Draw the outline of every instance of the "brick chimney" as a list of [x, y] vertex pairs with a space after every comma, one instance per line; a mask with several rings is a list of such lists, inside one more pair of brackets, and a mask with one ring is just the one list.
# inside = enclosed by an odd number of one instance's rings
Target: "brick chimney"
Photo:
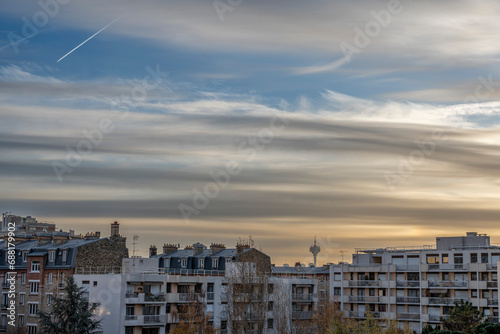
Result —
[[163, 254], [166, 255], [174, 252], [178, 250], [178, 246], [173, 244], [164, 244], [163, 247]]
[[204, 245], [198, 242], [195, 244], [193, 244], [194, 253], [194, 257], [195, 256], [202, 253], [206, 248]]
[[157, 255], [157, 247], [154, 245], [150, 245], [149, 252], [149, 257], [151, 257]]
[[212, 243], [210, 247], [211, 253], [211, 255], [213, 255], [227, 248], [224, 246], [226, 245], [222, 244]]

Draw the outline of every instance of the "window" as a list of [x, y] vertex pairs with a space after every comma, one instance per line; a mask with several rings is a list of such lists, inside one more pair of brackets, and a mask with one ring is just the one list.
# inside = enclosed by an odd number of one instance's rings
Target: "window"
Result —
[[481, 256], [481, 263], [488, 263], [488, 253], [482, 253]]
[[228, 263], [232, 262], [232, 258], [231, 257], [227, 257], [226, 259], [226, 263]]
[[5, 294], [1, 294], [3, 295], [2, 302], [2, 306], [3, 306], [7, 307], [9, 303], [8, 293], [7, 295], [7, 293], [3, 293]]
[[269, 301], [268, 304], [268, 311], [273, 311], [273, 305], [274, 307], [273, 302], [274, 301]]
[[65, 277], [65, 273], [61, 273], [61, 282], [60, 280], [59, 284], [64, 285]]
[[334, 273], [334, 280], [336, 281], [340, 281], [341, 279], [341, 274], [339, 273]]
[[52, 294], [48, 294], [46, 295], [47, 297], [47, 305], [51, 305], [52, 303]]
[[29, 315], [37, 315], [38, 308], [38, 304], [34, 303], [30, 303], [29, 306]]
[[135, 309], [134, 305], [127, 305], [126, 308], [126, 315], [128, 316], [132, 316], [134, 315], [134, 311]]
[[477, 281], [477, 273], [475, 272], [471, 272], [471, 280], [473, 281]]
[[470, 262], [473, 263], [477, 263], [477, 253], [471, 253], [470, 256]]
[[27, 262], [28, 251], [23, 251], [22, 254], [22, 260], [23, 262]]
[[24, 294], [20, 294], [20, 305], [24, 305], [25, 301], [25, 294], [23, 293]]
[[427, 264], [439, 264], [439, 255], [427, 255]]
[[199, 259], [198, 262], [198, 268], [203, 269], [204, 267], [204, 259]]
[[268, 319], [267, 324], [268, 322], [267, 326], [268, 324], [268, 329], [273, 329], [273, 319]]
[[488, 273], [486, 272], [482, 272], [481, 275], [481, 281], [488, 281]]
[[94, 287], [98, 286], [98, 282], [97, 281], [93, 281], [93, 285]]
[[28, 328], [28, 334], [36, 334], [37, 332], [37, 326], [35, 325], [29, 325]]
[[334, 295], [336, 296], [340, 296], [341, 294], [341, 288], [339, 287], [334, 287]]
[[182, 268], [186, 268], [187, 266], [187, 260], [188, 259], [185, 258], [181, 259], [181, 266]]
[[40, 270], [40, 261], [32, 261], [31, 264], [31, 272], [39, 272]]
[[442, 254], [442, 263], [448, 263], [449, 261], [448, 254]]
[[55, 251], [49, 251], [49, 262], [54, 262], [55, 260]]
[[268, 294], [272, 294], [274, 290], [274, 285], [272, 284], [268, 284]]
[[30, 293], [33, 294], [37, 294], [39, 291], [39, 282], [30, 282]]
[[21, 275], [21, 283], [26, 283], [26, 274], [24, 271]]
[[471, 290], [471, 298], [477, 298], [478, 294], [477, 295], [477, 290]]
[[126, 327], [125, 328], [125, 334], [134, 334], [134, 327], [128, 326]]
[[489, 298], [490, 296], [490, 292], [487, 290], [483, 290], [482, 293], [482, 298]]
[[20, 327], [24, 326], [24, 315], [19, 315], [19, 325]]
[[48, 276], [48, 283], [51, 284], [53, 283], [53, 273], [49, 273]]
[[212, 261], [212, 268], [214, 269], [218, 269], [218, 258], [213, 258]]
[[67, 250], [64, 250], [62, 253], [62, 262], [65, 263], [67, 259]]

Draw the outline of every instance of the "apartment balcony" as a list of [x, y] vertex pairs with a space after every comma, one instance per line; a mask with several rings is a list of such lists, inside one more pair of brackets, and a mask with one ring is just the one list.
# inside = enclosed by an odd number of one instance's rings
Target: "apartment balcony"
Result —
[[381, 297], [375, 296], [349, 296], [349, 302], [371, 303], [379, 303]]
[[490, 288], [497, 288], [498, 286], [498, 282], [496, 281], [488, 281], [487, 283], [487, 287]]
[[153, 325], [158, 324], [158, 325], [166, 323], [167, 319], [166, 315], [126, 315], [124, 319], [124, 325], [127, 326], [142, 326]]
[[498, 304], [499, 300], [497, 299], [488, 299], [487, 301], [487, 305], [490, 306], [498, 306]]
[[457, 303], [460, 302], [461, 299], [448, 298], [434, 297], [429, 297], [428, 300], [428, 304], [431, 305], [454, 305], [457, 301]]
[[138, 293], [134, 293], [128, 292], [130, 293], [126, 293], [125, 300], [126, 303], [133, 304], [147, 303], [164, 302], [166, 301], [166, 295], [164, 294], [158, 294]]
[[433, 314], [429, 314], [429, 322], [440, 323], [442, 318], [447, 318], [448, 316], [449, 315]]
[[317, 294], [306, 293], [304, 294], [293, 294], [292, 297], [292, 301], [295, 302], [312, 302], [317, 296]]
[[416, 272], [420, 271], [420, 265], [396, 265], [396, 270], [399, 271], [411, 271]]
[[401, 313], [397, 314], [397, 320], [410, 321], [420, 321], [420, 314], [418, 313]]
[[349, 281], [349, 286], [352, 287], [376, 287], [380, 286], [380, 282], [382, 281], [376, 280], [355, 280], [353, 281]]
[[486, 318], [486, 322], [493, 323], [499, 323], [499, 317], [497, 316], [487, 316]]
[[401, 297], [396, 297], [396, 301], [397, 303], [410, 304], [420, 304], [420, 298], [418, 297], [405, 296]]
[[166, 301], [170, 303], [178, 303], [187, 302], [198, 301], [202, 299], [202, 294], [198, 293], [167, 293], [166, 296]]
[[447, 280], [445, 281], [428, 281], [428, 287], [430, 288], [434, 287], [451, 288], [465, 288], [469, 285], [467, 281], [451, 281]]
[[384, 313], [376, 312], [351, 311], [348, 313], [348, 317], [350, 318], [359, 319], [364, 319], [368, 316], [372, 317], [373, 318], [378, 319], [382, 318]]
[[397, 281], [396, 284], [397, 287], [419, 287], [420, 285], [420, 281]]
[[292, 319], [295, 320], [308, 320], [312, 319], [313, 314], [312, 311], [293, 311], [292, 314]]

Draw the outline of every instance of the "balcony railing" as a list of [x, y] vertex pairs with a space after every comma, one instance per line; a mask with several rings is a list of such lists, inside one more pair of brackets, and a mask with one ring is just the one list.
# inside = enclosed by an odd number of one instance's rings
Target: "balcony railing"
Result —
[[420, 282], [418, 281], [397, 281], [396, 284], [397, 287], [418, 287], [420, 286]]
[[496, 281], [488, 281], [487, 283], [487, 287], [490, 288], [494, 288], [498, 287], [498, 282]]
[[349, 296], [349, 301], [354, 302], [364, 302], [368, 303], [379, 302], [380, 298], [381, 297], [375, 296]]
[[498, 304], [499, 300], [497, 299], [488, 299], [488, 303], [487, 301], [488, 306], [498, 306]]
[[317, 294], [305, 293], [303, 294], [293, 294], [292, 296], [292, 300], [295, 301], [312, 301], [316, 295]]
[[435, 304], [452, 305], [456, 302], [459, 302], [460, 300], [461, 299], [446, 298], [434, 297], [430, 297], [429, 300], [429, 304]]
[[428, 281], [429, 287], [467, 287], [467, 281], [451, 281], [448, 280], [444, 281]]
[[166, 300], [165, 295], [166, 294], [148, 294], [146, 293], [144, 297], [145, 297], [144, 300], [150, 302], [162, 302]]
[[377, 287], [380, 285], [380, 281], [378, 280], [357, 280], [353, 281], [349, 281], [349, 286], [356, 287], [354, 286], [369, 287]]
[[365, 318], [369, 315], [373, 318], [377, 318], [375, 319], [381, 318], [381, 314], [378, 312], [370, 312], [350, 311], [349, 314], [349, 318]]
[[312, 312], [310, 311], [293, 311], [292, 314], [292, 319], [297, 320], [308, 320], [312, 319]]
[[138, 325], [140, 325], [161, 324], [166, 322], [166, 315], [125, 315], [124, 321], [133, 322]]
[[420, 298], [418, 297], [405, 296], [403, 297], [396, 297], [396, 302], [399, 303], [408, 303], [419, 304], [420, 302]]
[[420, 320], [420, 314], [418, 313], [399, 313], [401, 314], [397, 314], [397, 319], [400, 320], [416, 320], [416, 321]]
[[126, 294], [126, 298], [138, 298], [138, 293], [132, 292], [127, 292]]
[[429, 314], [429, 321], [432, 322], [441, 322], [441, 318], [445, 318], [449, 316], [447, 315], [433, 314]]
[[179, 301], [195, 301], [200, 299], [201, 298], [201, 294], [199, 293], [178, 293]]

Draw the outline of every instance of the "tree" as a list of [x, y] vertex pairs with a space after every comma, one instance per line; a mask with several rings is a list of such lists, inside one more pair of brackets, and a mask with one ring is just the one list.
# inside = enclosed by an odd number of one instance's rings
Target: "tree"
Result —
[[461, 300], [460, 303], [455, 303], [455, 306], [452, 310], [448, 318], [443, 318], [442, 321], [444, 329], [452, 331], [460, 331], [468, 333], [475, 333], [475, 328], [484, 322], [484, 316], [480, 310], [473, 306], [471, 302]]
[[89, 304], [88, 300], [84, 297], [85, 290], [77, 286], [72, 275], [66, 279], [65, 296], [61, 298], [55, 297], [52, 302], [51, 308], [49, 312], [39, 311], [41, 332], [47, 334], [87, 334], [95, 332], [101, 328], [100, 324], [101, 320], [94, 320], [94, 313], [99, 305], [98, 303]]
[[234, 263], [226, 263], [226, 273], [225, 281], [227, 301], [227, 325], [231, 334], [237, 334], [254, 333], [259, 334], [264, 332], [267, 326], [269, 302], [271, 265], [269, 256], [253, 248], [254, 243], [251, 237], [247, 240], [239, 240], [236, 247], [237, 251]]
[[176, 315], [179, 321], [177, 325], [168, 334], [215, 334], [215, 330], [210, 322], [210, 316], [212, 315], [206, 313], [206, 305], [202, 300], [204, 299], [204, 295], [193, 295], [189, 297], [189, 301], [186, 305], [178, 306], [179, 311]]

